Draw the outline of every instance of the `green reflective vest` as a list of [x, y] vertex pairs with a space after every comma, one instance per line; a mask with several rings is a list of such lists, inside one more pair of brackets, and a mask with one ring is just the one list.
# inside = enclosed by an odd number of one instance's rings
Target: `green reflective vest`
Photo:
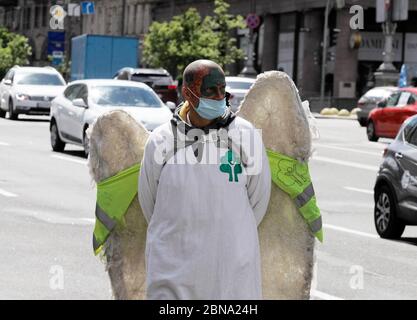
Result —
[[271, 150], [267, 150], [267, 153], [270, 165], [272, 181], [281, 189], [288, 194], [293, 201], [315, 237], [321, 242], [323, 241], [322, 221], [320, 211], [316, 203], [316, 199], [307, 163], [302, 163], [292, 158], [275, 152]]
[[140, 163], [133, 166], [122, 171], [115, 175], [97, 183], [97, 199], [95, 215], [96, 217], [93, 239], [93, 245], [95, 256], [99, 253], [112, 230], [119, 224], [123, 222], [123, 217], [134, 198], [137, 194], [138, 188], [138, 175], [140, 167]]

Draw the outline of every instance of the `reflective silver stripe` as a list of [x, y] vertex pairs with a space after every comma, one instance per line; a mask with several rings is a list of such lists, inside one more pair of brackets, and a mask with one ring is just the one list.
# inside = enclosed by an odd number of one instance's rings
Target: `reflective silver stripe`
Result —
[[322, 220], [321, 215], [320, 217], [310, 223], [309, 225], [313, 233], [315, 233], [321, 230], [322, 228]]
[[97, 202], [96, 207], [96, 209], [95, 214], [97, 219], [106, 227], [108, 231], [112, 231], [115, 226], [116, 226], [116, 222], [109, 217], [99, 206]]
[[304, 190], [302, 193], [297, 196], [294, 200], [297, 207], [300, 208], [304, 206], [314, 195], [315, 194], [314, 191], [312, 183], [310, 183]]
[[100, 245], [95, 236], [94, 234], [93, 237], [93, 248], [95, 252], [100, 246]]

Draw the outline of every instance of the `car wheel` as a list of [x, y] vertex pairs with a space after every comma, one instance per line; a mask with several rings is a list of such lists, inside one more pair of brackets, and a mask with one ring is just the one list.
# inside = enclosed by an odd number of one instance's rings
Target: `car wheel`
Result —
[[9, 119], [12, 120], [17, 120], [18, 118], [18, 113], [15, 112], [13, 105], [13, 101], [11, 99], [9, 102]]
[[53, 122], [51, 126], [50, 132], [50, 136], [51, 146], [54, 152], [61, 152], [64, 150], [65, 146], [65, 142], [64, 142], [60, 139], [57, 126], [55, 122]]
[[359, 118], [358, 121], [360, 125], [360, 126], [365, 127], [367, 126], [367, 119], [361, 118]]
[[389, 187], [384, 185], [376, 190], [376, 196], [374, 212], [374, 220], [376, 229], [381, 238], [394, 239], [400, 238], [403, 233], [405, 228], [405, 224], [397, 218], [396, 209], [395, 199], [393, 194]]
[[84, 154], [86, 158], [88, 158], [90, 146], [89, 143], [90, 145], [89, 139], [86, 132], [87, 128], [84, 131], [83, 138]]
[[367, 125], [367, 136], [369, 141], [373, 141], [374, 142], [378, 141], [379, 137], [377, 135], [376, 137], [374, 121], [370, 120]]

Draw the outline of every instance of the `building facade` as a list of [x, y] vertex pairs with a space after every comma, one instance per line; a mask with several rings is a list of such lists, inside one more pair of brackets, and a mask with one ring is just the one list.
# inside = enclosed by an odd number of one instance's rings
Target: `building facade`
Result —
[[[262, 23], [258, 30], [255, 52], [255, 66], [258, 72], [281, 68], [291, 76], [297, 85], [302, 96], [313, 101], [320, 95], [321, 61], [326, 0], [282, 0], [278, 1], [262, 0], [229, 0], [231, 13], [245, 16], [250, 13], [255, 13], [261, 17]], [[329, 15], [329, 40], [328, 59], [325, 70], [325, 95], [334, 98], [327, 103], [342, 107], [353, 108], [355, 100], [374, 84], [373, 74], [383, 61], [384, 41], [381, 24], [376, 23], [376, 0], [333, 0]], [[409, 78], [417, 76], [417, 5], [417, 1], [409, 1], [408, 21], [399, 22], [394, 40], [394, 64], [399, 71], [403, 63], [409, 67]], [[213, 11], [214, 1], [167, 0], [159, 2], [153, 11], [153, 19], [157, 21], [169, 20], [173, 16], [183, 12], [190, 6], [196, 7], [202, 15], [209, 15]], [[355, 30], [351, 29], [351, 20], [355, 18], [355, 11], [349, 12], [354, 5], [359, 5], [363, 10], [363, 29]], [[245, 48], [247, 41], [245, 35], [239, 38], [240, 47]], [[359, 44], [354, 43], [359, 33], [361, 40]], [[235, 68], [232, 73], [239, 73]]]
[[[52, 38], [60, 35], [58, 30], [51, 30], [49, 23], [51, 16], [49, 11], [52, 5], [59, 4], [64, 6], [69, 3], [79, 3], [80, 1], [23, 0], [11, 1], [5, 0], [6, 5], [0, 5], [0, 25], [4, 25], [10, 29], [28, 36], [34, 49], [32, 60], [35, 65], [48, 64], [47, 57], [56, 46], [64, 45], [66, 54], [70, 53], [70, 38], [83, 33], [131, 36], [143, 39], [153, 21], [167, 21], [191, 7], [196, 7], [202, 16], [213, 14], [214, 0], [95, 0], [95, 14], [80, 16], [69, 16], [65, 18], [64, 44]], [[326, 0], [228, 0], [231, 13], [245, 16], [253, 12], [261, 18], [261, 26], [255, 30], [256, 38], [254, 60], [255, 69], [259, 72], [281, 68], [293, 78], [299, 89], [302, 97], [313, 99], [320, 95], [321, 61]], [[336, 98], [338, 106], [353, 107], [352, 102], [368, 88], [373, 86], [373, 73], [383, 61], [384, 40], [381, 25], [376, 22], [376, 0], [331, 0], [332, 6], [329, 13], [330, 43], [325, 72], [325, 95]], [[407, 21], [399, 22], [394, 40], [394, 65], [399, 69], [404, 62], [410, 69], [410, 78], [417, 75], [417, 1], [409, 1], [409, 17]], [[353, 15], [350, 11], [354, 5], [360, 5], [363, 10], [363, 29], [353, 30], [350, 25]], [[248, 44], [248, 30], [240, 30], [237, 34], [239, 46], [246, 51]], [[243, 69], [243, 62], [227, 67], [231, 75], [237, 74]], [[354, 38], [359, 33], [361, 40], [358, 48], [354, 46]]]

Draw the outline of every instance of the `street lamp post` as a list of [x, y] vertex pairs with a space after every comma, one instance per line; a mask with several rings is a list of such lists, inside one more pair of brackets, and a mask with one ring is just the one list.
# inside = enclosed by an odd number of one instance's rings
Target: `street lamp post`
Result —
[[323, 107], [325, 90], [325, 76], [326, 70], [327, 56], [327, 52], [328, 42], [327, 44], [328, 36], [328, 19], [330, 8], [330, 1], [332, 0], [327, 0], [326, 5], [325, 12], [325, 16], [323, 32], [323, 41], [322, 54], [321, 75], [320, 97], [320, 106]]
[[253, 30], [250, 30], [249, 33], [248, 43], [246, 52], [245, 65], [243, 69], [239, 75], [245, 77], [256, 77], [257, 73], [255, 69], [254, 68], [254, 61], [253, 63], [254, 55], [254, 46], [256, 39], [256, 34], [254, 34]]
[[379, 66], [377, 70], [374, 74], [375, 78], [375, 85], [378, 86], [396, 85], [398, 80], [399, 74], [397, 70], [393, 64], [394, 57], [393, 46], [393, 41], [396, 30], [397, 24], [393, 21], [392, 17], [393, 11], [393, 3], [389, 0], [385, 2], [386, 9], [386, 18], [382, 25], [383, 34], [385, 39], [385, 43], [383, 55], [383, 63]]

